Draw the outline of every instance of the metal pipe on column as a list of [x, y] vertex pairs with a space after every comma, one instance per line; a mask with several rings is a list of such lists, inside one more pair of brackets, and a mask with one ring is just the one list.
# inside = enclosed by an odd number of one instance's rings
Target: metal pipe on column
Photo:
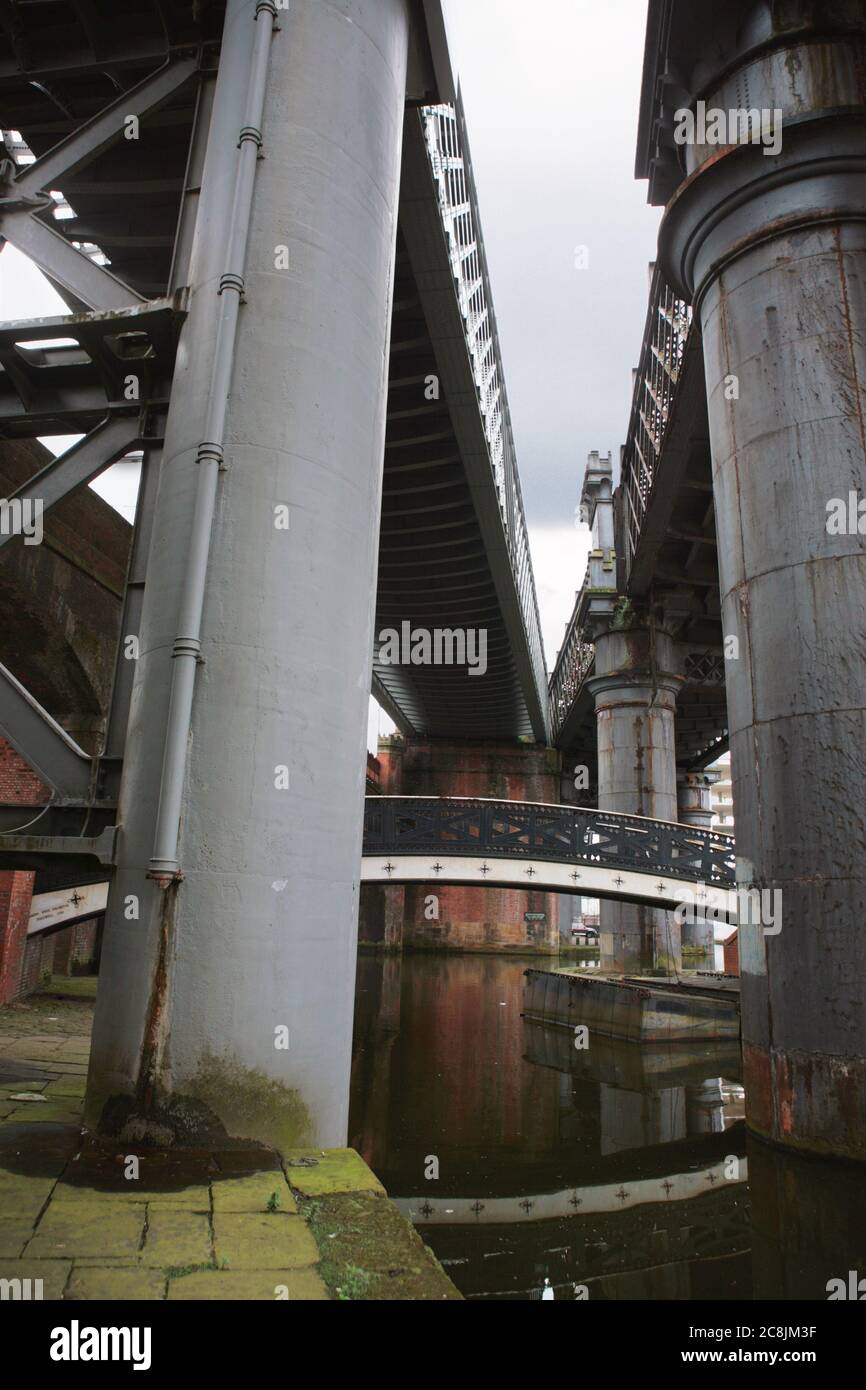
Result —
[[224, 429], [234, 360], [238, 317], [244, 289], [244, 271], [256, 167], [262, 143], [261, 124], [264, 105], [269, 55], [277, 14], [274, 0], [258, 0], [253, 18], [258, 27], [250, 68], [246, 118], [239, 135], [237, 168], [225, 269], [216, 292], [223, 298], [217, 324], [211, 381], [206, 410], [204, 437], [197, 454], [199, 472], [192, 529], [182, 590], [177, 632], [172, 654], [174, 660], [157, 819], [149, 876], [165, 884], [179, 877], [178, 840], [186, 760], [197, 665], [201, 662], [201, 622], [219, 473], [224, 465]]
[[[262, 108], [261, 32], [250, 25], [255, 0], [228, 0], [189, 266], [189, 313], [181, 331], [166, 430], [120, 793], [118, 849], [93, 1035], [86, 1112], [88, 1121], [109, 1134], [171, 1134], [178, 1143], [195, 1143], [216, 1132], [286, 1147], [346, 1142], [364, 782], [363, 770], [385, 430], [388, 353], [410, 30], [407, 0], [296, 0], [271, 45]], [[259, 164], [248, 214], [259, 121], [267, 131], [268, 159]], [[273, 7], [259, 6], [257, 23], [273, 32]], [[237, 331], [233, 370], [229, 378], [227, 349]], [[248, 307], [236, 313], [243, 284]]]

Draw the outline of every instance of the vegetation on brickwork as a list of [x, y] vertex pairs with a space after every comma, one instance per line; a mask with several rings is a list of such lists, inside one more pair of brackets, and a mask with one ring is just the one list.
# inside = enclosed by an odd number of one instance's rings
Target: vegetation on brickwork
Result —
[[307, 1222], [320, 1252], [319, 1273], [331, 1296], [342, 1301], [459, 1299], [460, 1295], [434, 1256], [411, 1226], [383, 1195], [361, 1192], [336, 1194], [325, 1198], [298, 1198], [299, 1211]]
[[632, 626], [636, 618], [631, 602], [628, 597], [622, 596], [617, 599], [614, 609], [611, 624], [611, 631], [626, 630]]
[[216, 1268], [212, 1262], [191, 1264], [181, 1266], [174, 1266], [166, 1267], [163, 1272], [168, 1278], [177, 1279], [193, 1274], [203, 1272], [211, 1272]]

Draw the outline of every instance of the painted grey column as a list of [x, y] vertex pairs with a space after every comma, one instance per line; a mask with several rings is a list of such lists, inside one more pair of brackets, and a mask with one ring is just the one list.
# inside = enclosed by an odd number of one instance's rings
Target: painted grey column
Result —
[[409, 24], [406, 0], [293, 0], [272, 41], [239, 320], [202, 613], [201, 652], [187, 743], [178, 850], [181, 878], [149, 879], [180, 592], [188, 552], [225, 257], [225, 246], [257, 19], [255, 0], [229, 0], [190, 271], [192, 309], [181, 338], [155, 516], [121, 796], [122, 835], [103, 958], [88, 1094], [88, 1118], [110, 1132], [177, 1143], [226, 1136], [276, 1143], [338, 1145], [346, 1140], [365, 762], [391, 303]]
[[[711, 829], [713, 819], [712, 788], [721, 779], [718, 771], [704, 770], [697, 772], [681, 772], [677, 774], [677, 819], [681, 824], [690, 825], [707, 830]], [[694, 955], [685, 961], [687, 968], [713, 970], [715, 966], [715, 925], [696, 915], [696, 921], [682, 924], [682, 944], [692, 948]]]
[[[676, 821], [677, 807], [674, 718], [677, 692], [682, 682], [675, 670], [674, 646], [669, 634], [658, 628], [636, 623], [629, 627], [603, 630], [595, 634], [595, 674], [588, 683], [595, 700], [598, 746], [598, 796], [600, 809], [671, 821]], [[600, 906], [601, 968], [633, 973], [676, 971], [681, 967], [680, 929], [673, 913], [604, 899]]]
[[[866, 5], [822, 3], [779, 6], [778, 30], [767, 13], [763, 29], [731, 30], [725, 78], [701, 80], [708, 107], [736, 108], [747, 91], [749, 106], [782, 112], [781, 150], [768, 156], [760, 145], [687, 149], [687, 178], [668, 207], [659, 242], [667, 275], [694, 300], [703, 332], [724, 632], [739, 642], [739, 659], [726, 662], [737, 842], [745, 876], [781, 897], [781, 931], [766, 935], [761, 925], [739, 929], [744, 1069], [748, 1125], [762, 1135], [787, 1145], [866, 1159], [866, 816], [866, 521], [856, 519], [866, 488]], [[760, 53], [735, 55], [735, 42], [760, 44]]]

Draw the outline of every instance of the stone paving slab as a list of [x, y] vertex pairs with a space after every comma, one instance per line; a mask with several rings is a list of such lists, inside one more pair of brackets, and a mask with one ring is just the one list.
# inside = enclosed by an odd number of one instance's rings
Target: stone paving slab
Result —
[[141, 1264], [162, 1269], [175, 1268], [212, 1263], [213, 1251], [209, 1216], [199, 1213], [166, 1209], [154, 1211], [149, 1206], [147, 1231], [140, 1257]]
[[[241, 1300], [295, 1301], [379, 1297], [396, 1269], [405, 1276], [411, 1297], [459, 1297], [432, 1255], [387, 1198], [381, 1185], [354, 1150], [303, 1149], [285, 1155], [257, 1146], [227, 1150], [141, 1150], [137, 1178], [128, 1178], [130, 1149], [95, 1140], [81, 1126], [93, 1003], [42, 997], [24, 1010], [0, 1008], [0, 1279], [43, 1279], [43, 1298], [64, 1301]], [[45, 1099], [12, 1100], [27, 1092]]]
[[282, 1172], [277, 1171], [215, 1181], [211, 1185], [214, 1213], [264, 1213], [272, 1210], [292, 1214], [297, 1213], [297, 1204]]
[[302, 1269], [258, 1271], [232, 1271], [218, 1270], [194, 1273], [182, 1278], [172, 1278], [169, 1284], [168, 1295], [169, 1301], [184, 1300], [260, 1300], [323, 1301], [329, 1298], [328, 1290], [316, 1269], [311, 1267]]
[[45, 1084], [44, 1092], [47, 1097], [73, 1097], [83, 1101], [86, 1085], [86, 1078], [65, 1074], [61, 1079], [53, 1080]]
[[82, 1210], [55, 1207], [50, 1203], [25, 1252], [31, 1258], [73, 1258], [79, 1256], [122, 1255], [134, 1258], [138, 1255], [144, 1232], [144, 1209], [113, 1204], [108, 1211], [95, 1207]]
[[51, 1202], [52, 1211], [69, 1215], [70, 1219], [75, 1219], [82, 1214], [104, 1212], [117, 1208], [134, 1209], [143, 1214], [147, 1203], [147, 1195], [129, 1185], [130, 1191], [102, 1191], [87, 1187], [80, 1187], [59, 1182], [53, 1192]]
[[42, 1280], [42, 1298], [46, 1301], [60, 1300], [64, 1295], [72, 1267], [70, 1261], [20, 1259], [14, 1260], [0, 1259], [0, 1280], [31, 1280], [31, 1296], [36, 1300], [37, 1294], [33, 1281]]
[[7, 1175], [0, 1170], [0, 1220], [27, 1220], [33, 1224], [51, 1194], [54, 1184], [52, 1179], [27, 1177], [23, 1175], [11, 1174]]
[[233, 1270], [294, 1269], [315, 1264], [319, 1258], [318, 1247], [305, 1221], [298, 1216], [277, 1213], [262, 1215], [251, 1213], [223, 1213], [214, 1213], [214, 1243], [217, 1265]]
[[80, 1112], [62, 1105], [48, 1102], [43, 1104], [25, 1103], [17, 1104], [5, 1119], [9, 1123], [43, 1124], [48, 1123], [73, 1124], [80, 1122]]
[[385, 1195], [385, 1189], [358, 1154], [351, 1148], [324, 1150], [317, 1149], [291, 1150], [284, 1154], [287, 1176], [292, 1187], [305, 1196], [311, 1197], [337, 1193], [363, 1191]]
[[147, 1301], [164, 1299], [168, 1280], [162, 1271], [143, 1268], [121, 1268], [102, 1265], [84, 1267], [77, 1263], [64, 1295], [66, 1300]]
[[33, 1221], [25, 1217], [16, 1217], [6, 1218], [0, 1217], [0, 1258], [4, 1259], [20, 1257], [33, 1233]]

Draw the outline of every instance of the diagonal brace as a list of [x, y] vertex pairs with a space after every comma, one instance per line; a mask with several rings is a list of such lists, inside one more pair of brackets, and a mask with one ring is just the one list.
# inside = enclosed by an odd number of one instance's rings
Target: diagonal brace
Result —
[[0, 665], [0, 729], [3, 735], [41, 779], [52, 787], [60, 800], [84, 803], [88, 800], [91, 776], [91, 760], [5, 666]]
[[0, 188], [0, 230], [3, 236], [37, 264], [60, 288], [94, 310], [108, 311], [144, 302], [143, 297], [82, 251], [77, 250], [63, 234], [37, 215], [50, 205], [49, 191], [99, 156], [104, 149], [121, 137], [129, 116], [141, 117], [168, 101], [198, 70], [197, 58], [168, 62], [128, 92], [123, 94]]
[[10, 195], [30, 198], [43, 191], [61, 189], [64, 176], [73, 175], [97, 157], [108, 146], [123, 135], [129, 116], [141, 117], [166, 103], [198, 70], [198, 58], [187, 58], [166, 63], [133, 88], [122, 94], [18, 174], [9, 189]]
[[[142, 434], [138, 416], [131, 418], [119, 415], [109, 417], [77, 443], [49, 463], [6, 500], [8, 510], [14, 512], [20, 502], [21, 515], [26, 512], [25, 503], [30, 502], [37, 507], [41, 516], [74, 491], [88, 483], [137, 444]], [[6, 544], [16, 533], [0, 529], [0, 547]]]

